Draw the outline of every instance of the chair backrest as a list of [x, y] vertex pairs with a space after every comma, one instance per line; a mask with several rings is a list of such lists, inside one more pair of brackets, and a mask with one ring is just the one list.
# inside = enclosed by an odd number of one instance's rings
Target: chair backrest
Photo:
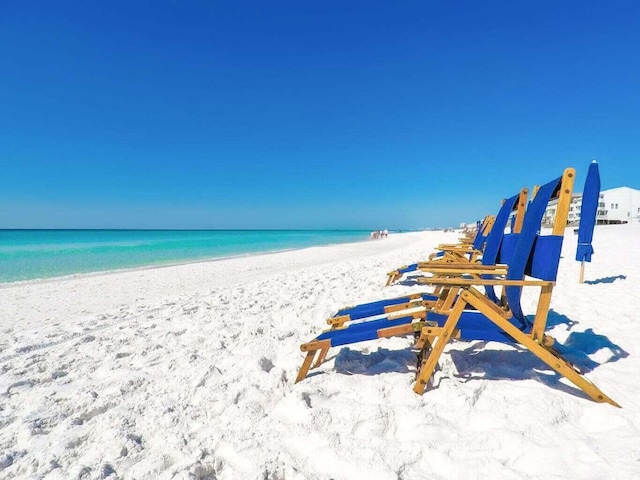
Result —
[[[522, 226], [524, 216], [527, 204], [528, 188], [523, 188], [519, 193], [505, 200], [497, 215], [491, 232], [488, 236], [481, 262], [483, 265], [495, 265], [499, 260], [499, 256], [503, 242], [508, 235], [505, 234], [505, 230], [510, 217], [515, 210], [514, 219], [510, 226], [518, 231]], [[499, 299], [492, 286], [484, 286], [485, 294], [495, 303], [499, 303]], [[511, 235], [518, 235], [512, 232]]]
[[[562, 176], [540, 187], [527, 209], [520, 234], [510, 236], [502, 242], [500, 257], [502, 263], [505, 259], [508, 266], [508, 272], [506, 278], [510, 280], [521, 280], [528, 276], [543, 280], [552, 281], [556, 280], [564, 233], [567, 222], [569, 208], [575, 177], [575, 170], [571, 168], [566, 168]], [[506, 300], [513, 315], [524, 327], [532, 325], [522, 312], [520, 302], [522, 287], [508, 285], [505, 289]], [[551, 234], [542, 235], [540, 230], [543, 216], [550, 200], [557, 198], [556, 214]]]
[[492, 229], [494, 222], [495, 218], [491, 215], [487, 215], [481, 223], [477, 227], [477, 232], [472, 245], [475, 250], [482, 250], [484, 244], [488, 236]]
[[[505, 200], [496, 216], [492, 229], [487, 238], [482, 258], [481, 263], [485, 265], [493, 265], [496, 263], [502, 242], [509, 219], [512, 212], [516, 210], [516, 219], [524, 217], [527, 196], [528, 192], [528, 188], [523, 188], [519, 193]], [[521, 225], [521, 221], [516, 220], [515, 225]]]

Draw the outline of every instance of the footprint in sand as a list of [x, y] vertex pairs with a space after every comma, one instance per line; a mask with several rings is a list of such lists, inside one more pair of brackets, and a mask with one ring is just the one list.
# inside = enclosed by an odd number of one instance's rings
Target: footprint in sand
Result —
[[33, 387], [33, 382], [28, 379], [23, 379], [25, 380], [20, 380], [8, 386], [5, 395], [8, 396], [21, 393], [26, 391]]

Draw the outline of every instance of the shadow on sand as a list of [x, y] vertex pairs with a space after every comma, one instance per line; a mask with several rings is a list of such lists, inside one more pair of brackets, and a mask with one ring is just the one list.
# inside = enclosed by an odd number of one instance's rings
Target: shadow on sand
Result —
[[[563, 344], [557, 343], [555, 347], [560, 354], [569, 361], [579, 367], [582, 372], [587, 372], [591, 371], [601, 364], [615, 362], [621, 359], [627, 358], [630, 354], [616, 344], [610, 341], [606, 336], [595, 333], [593, 329], [589, 328], [583, 332], [572, 332]], [[598, 358], [607, 358], [599, 363], [591, 359], [589, 355], [598, 354]]]
[[381, 348], [375, 351], [367, 352], [352, 350], [349, 348], [342, 348], [335, 359], [335, 369], [338, 373], [347, 374], [352, 374], [375, 375], [392, 372], [404, 373], [415, 372], [416, 360], [416, 354], [409, 349], [397, 350], [392, 350]]
[[465, 349], [451, 351], [450, 355], [458, 373], [456, 377], [466, 381], [481, 380], [528, 380], [533, 379], [550, 387], [582, 398], [589, 397], [576, 387], [561, 382], [561, 376], [552, 370], [543, 362], [524, 348], [514, 344], [511, 350], [492, 350], [486, 349], [486, 342], [478, 342]]
[[605, 283], [612, 283], [616, 281], [617, 280], [624, 280], [627, 278], [626, 275], [618, 275], [616, 276], [612, 276], [584, 282], [586, 284], [593, 285]]
[[[567, 330], [571, 330], [574, 326], [578, 324], [579, 322], [573, 320], [563, 314], [559, 314], [552, 309], [550, 309], [548, 313], [546, 325], [547, 330], [560, 325], [566, 325]], [[527, 317], [532, 323], [535, 316], [531, 315]]]
[[421, 285], [425, 287], [429, 287], [427, 286], [429, 285], [421, 284], [416, 280], [419, 276], [411, 276], [413, 277], [408, 277], [395, 283], [397, 284], [395, 285], [408, 286], [416, 286]]
[[[585, 394], [574, 386], [560, 382], [562, 377], [525, 348], [517, 344], [511, 344], [513, 349], [507, 350], [486, 349], [487, 342], [478, 341], [465, 349], [451, 351], [451, 356], [460, 377], [470, 380], [481, 378], [486, 379], [502, 379], [517, 380], [534, 379], [551, 387], [580, 397], [587, 398]], [[595, 333], [590, 327], [583, 332], [572, 332], [563, 343], [556, 342], [553, 347], [564, 359], [571, 363], [583, 374], [590, 372], [602, 364], [615, 362], [630, 355], [606, 336]], [[568, 330], [579, 323], [550, 309], [547, 324], [548, 328], [558, 325], [567, 325]], [[596, 354], [600, 361], [596, 361], [589, 356]]]
[[[358, 374], [359, 375], [376, 375], [393, 372], [400, 373], [406, 373], [411, 372], [415, 373], [416, 369], [417, 358], [416, 354], [409, 349], [392, 350], [381, 348], [371, 352], [367, 351], [353, 350], [348, 347], [342, 347], [335, 356], [327, 358], [326, 361], [335, 360], [334, 368], [337, 373], [348, 375]], [[308, 378], [326, 373], [321, 369], [314, 369], [308, 374]]]
[[[588, 398], [582, 391], [561, 381], [562, 377], [525, 348], [517, 344], [509, 344], [511, 348], [500, 350], [487, 348], [487, 341], [468, 342], [468, 347], [461, 350], [453, 349], [441, 356], [441, 361], [449, 355], [457, 371], [456, 377], [469, 381], [480, 379], [501, 380], [523, 380], [534, 379], [552, 388], [583, 398]], [[335, 371], [342, 374], [375, 375], [392, 372], [402, 373], [415, 372], [416, 362], [416, 355], [411, 349], [391, 350], [383, 348], [370, 352], [359, 351], [344, 347], [335, 357]], [[556, 342], [553, 347], [582, 373], [588, 373], [603, 364], [614, 362], [629, 356], [627, 352], [605, 336], [596, 333], [590, 328], [582, 332], [572, 332], [563, 343]], [[560, 325], [567, 325], [567, 330], [579, 323], [562, 314], [550, 310], [548, 320], [548, 328]], [[596, 353], [599, 361], [589, 357]]]

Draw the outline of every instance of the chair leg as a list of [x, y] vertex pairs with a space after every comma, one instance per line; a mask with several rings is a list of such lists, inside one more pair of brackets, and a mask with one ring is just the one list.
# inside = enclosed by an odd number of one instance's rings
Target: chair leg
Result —
[[435, 335], [420, 335], [413, 347], [415, 349], [424, 352], [431, 350], [433, 348], [433, 344], [436, 337]]
[[320, 352], [319, 358], [314, 367], [314, 368], [320, 365], [324, 360], [329, 349], [331, 348], [331, 344], [330, 340], [314, 340], [312, 341], [301, 345], [300, 349], [304, 352], [308, 352], [306, 356], [296, 378], [295, 383], [302, 381], [307, 375], [312, 365], [312, 363], [317, 353]]
[[318, 367], [325, 361], [329, 348], [322, 348], [314, 365], [310, 368], [314, 369]]
[[307, 375], [311, 366], [313, 360], [316, 354], [317, 350], [308, 351], [296, 378], [295, 383], [302, 381]]
[[388, 278], [386, 283], [385, 286], [388, 286], [400, 279], [402, 276], [403, 275], [398, 272], [392, 272], [388, 274]]
[[[417, 376], [416, 383], [414, 387], [414, 392], [421, 395], [423, 394], [427, 384], [433, 373], [438, 360], [450, 338], [452, 338], [454, 332], [458, 321], [467, 303], [464, 299], [459, 298], [451, 312], [440, 334], [435, 337], [436, 341], [428, 357], [421, 366]], [[423, 330], [429, 328], [425, 326]]]

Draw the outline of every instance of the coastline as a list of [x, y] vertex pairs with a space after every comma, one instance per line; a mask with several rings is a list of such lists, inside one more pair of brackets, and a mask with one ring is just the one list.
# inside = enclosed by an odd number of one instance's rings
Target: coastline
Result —
[[[174, 259], [164, 260], [159, 258], [137, 265], [104, 268], [31, 278], [11, 280], [0, 280], [0, 288], [4, 285], [53, 280], [85, 276], [106, 274], [117, 272], [153, 268], [162, 268], [194, 263], [216, 261], [249, 256], [283, 252], [315, 247], [338, 245], [346, 243], [357, 243], [370, 240], [365, 231], [355, 230], [146, 230], [124, 229], [107, 230], [95, 229], [39, 229], [35, 230], [25, 229], [4, 229], [9, 232], [86, 232], [93, 233], [97, 232], [118, 233], [125, 232], [148, 233], [228, 233], [243, 232], [258, 233], [262, 232], [275, 233], [285, 232], [290, 233], [330, 233], [347, 232], [352, 233], [357, 232], [361, 234], [361, 238], [357, 240], [352, 239], [346, 240], [326, 239], [313, 244], [285, 247], [278, 247], [259, 249], [252, 251], [242, 252], [244, 244], [238, 243], [240, 253], [224, 253], [208, 255], [184, 256], [178, 256]], [[129, 239], [134, 243], [145, 241], [144, 239]], [[214, 245], [210, 245], [211, 249], [218, 248]]]
[[[413, 232], [392, 235], [385, 239], [308, 247], [277, 252], [270, 252], [183, 263], [173, 265], [140, 267], [15, 282], [0, 283], [0, 328], [12, 323], [8, 319], [22, 318], [29, 322], [44, 321], [91, 312], [98, 313], [120, 307], [127, 307], [161, 299], [178, 297], [182, 294], [208, 293], [207, 288], [216, 289], [258, 280], [298, 269], [312, 268], [329, 263], [340, 263], [368, 255], [391, 252], [392, 258], [408, 258], [416, 249], [411, 246], [429, 234]], [[442, 238], [453, 240], [457, 238], [457, 234], [443, 233]], [[396, 268], [395, 259], [388, 262], [389, 268]], [[410, 253], [393, 254], [397, 249], [400, 253], [408, 248]], [[385, 282], [381, 276], [379, 283]], [[378, 272], [384, 275], [385, 271]]]
[[160, 264], [156, 264], [96, 271], [88, 272], [81, 272], [72, 274], [49, 277], [36, 278], [25, 280], [21, 280], [0, 282], [0, 289], [16, 286], [78, 279], [86, 277], [91, 277], [138, 271], [168, 268], [194, 264], [216, 262], [256, 256], [268, 255], [315, 248], [331, 247], [335, 245], [354, 244], [371, 241], [368, 239], [356, 242], [339, 242], [295, 248], [289, 248], [277, 250], [261, 251], [234, 255], [215, 257], [211, 257]]

